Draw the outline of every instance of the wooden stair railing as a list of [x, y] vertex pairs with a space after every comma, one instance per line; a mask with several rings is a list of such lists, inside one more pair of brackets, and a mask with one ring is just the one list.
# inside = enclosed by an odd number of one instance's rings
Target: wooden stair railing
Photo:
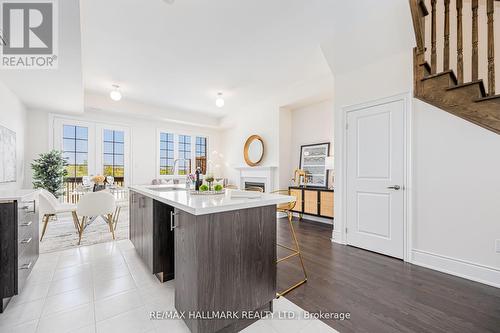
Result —
[[[409, 0], [417, 46], [414, 49], [414, 93], [415, 97], [494, 132], [500, 135], [500, 95], [496, 95], [495, 78], [495, 53], [494, 36], [496, 31], [494, 18], [495, 10], [495, 2], [500, 0], [472, 0], [470, 9], [472, 14], [471, 28], [472, 41], [470, 45], [471, 63], [471, 82], [465, 82], [464, 73], [464, 50], [467, 46], [463, 44], [464, 38], [464, 21], [463, 12], [468, 9], [464, 7], [464, 0], [456, 0], [456, 73], [451, 67], [450, 60], [451, 39], [451, 0], [428, 0], [431, 9], [429, 13], [425, 0]], [[479, 28], [481, 5], [485, 5], [487, 26], [487, 59], [480, 59], [479, 44]], [[442, 15], [443, 28], [442, 71], [438, 73], [438, 38], [437, 33], [438, 9], [439, 1], [443, 2], [444, 11]], [[425, 28], [427, 19], [430, 19], [431, 31], [429, 44], [430, 48], [430, 65], [426, 60], [426, 35]], [[480, 61], [487, 61], [487, 91], [480, 76], [479, 67]]]

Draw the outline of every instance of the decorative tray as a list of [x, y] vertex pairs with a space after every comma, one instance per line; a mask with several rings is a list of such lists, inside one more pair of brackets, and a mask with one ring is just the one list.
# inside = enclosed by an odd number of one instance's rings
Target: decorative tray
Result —
[[225, 189], [224, 189], [220, 191], [213, 191], [215, 190], [209, 191], [202, 191], [190, 190], [189, 194], [190, 193], [192, 195], [218, 195], [225, 194]]

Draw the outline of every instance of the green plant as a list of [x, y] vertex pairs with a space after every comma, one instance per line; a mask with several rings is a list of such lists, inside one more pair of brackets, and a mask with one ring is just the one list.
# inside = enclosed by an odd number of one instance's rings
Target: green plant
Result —
[[221, 191], [223, 190], [223, 186], [219, 184], [217, 184], [216, 186], [215, 184], [214, 190], [217, 191]]
[[54, 194], [57, 198], [63, 194], [64, 182], [64, 177], [68, 174], [66, 169], [67, 163], [63, 157], [61, 151], [53, 150], [49, 152], [40, 154], [39, 158], [35, 160], [30, 164], [33, 171], [33, 187], [36, 189], [42, 188]]
[[202, 192], [208, 191], [209, 189], [208, 185], [204, 184], [200, 186], [199, 190]]

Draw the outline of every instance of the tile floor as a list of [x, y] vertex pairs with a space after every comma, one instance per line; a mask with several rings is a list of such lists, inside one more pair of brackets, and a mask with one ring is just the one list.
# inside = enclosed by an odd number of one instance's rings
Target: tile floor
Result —
[[[149, 274], [137, 255], [130, 241], [124, 240], [76, 248], [59, 252], [41, 254], [22, 293], [14, 297], [4, 313], [0, 315], [0, 332], [18, 333], [117, 333], [190, 332], [182, 320], [149, 320], [149, 311], [168, 311], [174, 309], [174, 280], [161, 284], [153, 275]], [[320, 321], [300, 319], [282, 320], [276, 318], [259, 320], [241, 332], [248, 333], [272, 333], [337, 332]], [[302, 309], [282, 297], [274, 302], [274, 311], [293, 311], [298, 317], [303, 313]]]

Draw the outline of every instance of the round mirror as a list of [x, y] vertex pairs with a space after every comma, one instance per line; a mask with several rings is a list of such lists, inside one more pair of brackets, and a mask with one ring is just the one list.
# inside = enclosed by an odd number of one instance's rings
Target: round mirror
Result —
[[264, 153], [264, 145], [263, 141], [261, 137], [257, 135], [251, 135], [247, 140], [244, 147], [244, 156], [246, 163], [250, 166], [254, 166], [258, 165], [261, 161], [263, 157]]

